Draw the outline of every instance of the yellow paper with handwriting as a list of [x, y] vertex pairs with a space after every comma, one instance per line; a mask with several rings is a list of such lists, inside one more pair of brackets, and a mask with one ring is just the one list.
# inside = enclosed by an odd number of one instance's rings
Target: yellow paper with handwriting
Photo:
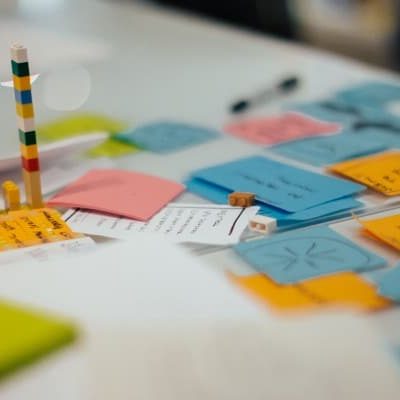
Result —
[[300, 311], [312, 310], [328, 306], [346, 307], [360, 311], [374, 311], [388, 307], [393, 303], [390, 300], [383, 297], [378, 294], [374, 285], [370, 284], [360, 276], [354, 273], [348, 272], [320, 277], [302, 282], [302, 283], [290, 285], [279, 285], [263, 274], [256, 274], [248, 276], [237, 276], [233, 274], [229, 274], [230, 279], [236, 284], [258, 300], [265, 304], [277, 312]]
[[363, 184], [387, 196], [394, 196], [400, 194], [400, 151], [394, 151], [366, 157], [335, 164], [329, 167], [330, 170]]
[[382, 241], [400, 251], [400, 214], [397, 214], [386, 217], [376, 219], [368, 220], [358, 220], [368, 234], [372, 235], [375, 238]]

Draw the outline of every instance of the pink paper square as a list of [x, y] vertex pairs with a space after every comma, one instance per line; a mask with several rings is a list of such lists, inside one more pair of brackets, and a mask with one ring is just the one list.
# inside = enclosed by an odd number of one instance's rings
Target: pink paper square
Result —
[[148, 220], [169, 202], [181, 193], [186, 188], [183, 184], [150, 175], [128, 171], [112, 169], [98, 169], [90, 171], [49, 200], [47, 205], [56, 206], [78, 208], [82, 208], [93, 210], [140, 220]]
[[337, 133], [340, 129], [340, 125], [333, 123], [321, 121], [307, 116], [303, 114], [290, 112], [279, 116], [259, 118], [253, 118], [226, 125], [224, 128], [225, 131], [233, 135], [253, 143], [263, 145], [272, 145], [293, 140], [320, 135]]

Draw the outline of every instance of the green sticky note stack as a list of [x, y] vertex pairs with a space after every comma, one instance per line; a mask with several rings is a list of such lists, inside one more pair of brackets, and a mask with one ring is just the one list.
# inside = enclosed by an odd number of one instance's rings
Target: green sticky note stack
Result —
[[0, 301], [0, 379], [17, 369], [28, 364], [57, 349], [73, 341], [76, 336], [76, 331], [73, 325], [61, 319], [17, 306], [13, 304]]

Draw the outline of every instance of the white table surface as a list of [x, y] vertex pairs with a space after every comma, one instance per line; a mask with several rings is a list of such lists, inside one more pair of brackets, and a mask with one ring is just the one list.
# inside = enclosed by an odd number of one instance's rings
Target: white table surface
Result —
[[[297, 74], [304, 84], [290, 97], [290, 101], [303, 101], [330, 95], [334, 90], [367, 79], [397, 78], [393, 74], [320, 51], [198, 19], [191, 16], [132, 2], [118, 2], [58, 1], [51, 2], [37, 1], [47, 6], [33, 6], [31, 1], [3, 0], [0, 4], [0, 25], [15, 29], [15, 39], [28, 37], [27, 42], [38, 70], [34, 71], [43, 73], [33, 88], [37, 122], [69, 114], [50, 109], [45, 103], [46, 75], [56, 70], [58, 60], [62, 60], [61, 65], [71, 63], [82, 67], [89, 72], [91, 83], [89, 98], [79, 110], [95, 111], [126, 120], [130, 125], [165, 118], [198, 123], [219, 129], [229, 118], [227, 107], [233, 100], [273, 83], [289, 74]], [[194, 169], [241, 156], [264, 153], [260, 148], [228, 136], [223, 136], [217, 140], [166, 156], [161, 156], [144, 152], [114, 160], [117, 167], [147, 172], [174, 179], [181, 180]], [[57, 398], [74, 399], [75, 384], [79, 379], [79, 370], [71, 374], [73, 360], [79, 356], [79, 350], [72, 349], [52, 362], [34, 367], [19, 380], [0, 388], [0, 398], [15, 399], [26, 398], [23, 393], [36, 393], [39, 399]], [[0, 89], [0, 117], [2, 129], [0, 147], [0, 155], [15, 151], [18, 145], [13, 96], [7, 89]], [[400, 324], [396, 322], [399, 313], [392, 311], [375, 317], [382, 329], [400, 338]], [[228, 267], [232, 256], [231, 249], [203, 257], [212, 268]], [[0, 55], [0, 80], [9, 80], [8, 42], [0, 35]], [[285, 101], [278, 101], [256, 110], [254, 114], [272, 113], [279, 110]], [[53, 380], [70, 388], [62, 393], [44, 387], [43, 382]], [[47, 65], [41, 65], [31, 50], [41, 46], [46, 55]], [[58, 42], [66, 43], [64, 48], [57, 47]], [[68, 378], [60, 379], [60, 374]]]

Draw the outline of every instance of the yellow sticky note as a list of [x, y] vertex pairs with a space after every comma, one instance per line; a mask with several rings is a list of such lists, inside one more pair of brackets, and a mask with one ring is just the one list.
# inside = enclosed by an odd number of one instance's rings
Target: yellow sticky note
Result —
[[369, 220], [358, 220], [367, 232], [375, 238], [380, 240], [393, 247], [398, 250], [400, 250], [400, 214], [392, 215], [387, 217]]
[[328, 168], [332, 171], [354, 180], [367, 186], [387, 196], [394, 196], [400, 194], [400, 151], [393, 151], [371, 156], [365, 157], [336, 164]]
[[46, 140], [55, 140], [73, 136], [81, 135], [98, 131], [105, 131], [110, 133], [111, 137], [99, 145], [89, 151], [88, 155], [92, 157], [116, 157], [140, 151], [138, 147], [112, 139], [112, 135], [116, 134], [125, 130], [127, 126], [124, 122], [98, 114], [90, 113], [81, 113], [65, 118], [61, 118], [49, 123], [38, 126], [37, 129], [38, 136]]
[[0, 336], [0, 379], [5, 375], [26, 364], [30, 363], [40, 357], [74, 340], [76, 333], [74, 326], [68, 322], [58, 318], [35, 311], [1, 301], [0, 302], [0, 319], [1, 323]]
[[232, 281], [247, 292], [263, 303], [275, 310], [280, 312], [309, 310], [329, 306], [334, 306], [347, 307], [361, 311], [372, 311], [382, 309], [392, 305], [391, 301], [379, 295], [374, 286], [366, 281], [359, 275], [349, 272], [325, 276], [305, 281], [299, 284], [287, 285], [279, 285], [263, 274], [258, 274], [247, 276], [238, 276], [229, 274]]
[[127, 144], [116, 140], [111, 137], [99, 145], [88, 151], [88, 155], [91, 157], [117, 157], [125, 155], [134, 153], [141, 150], [132, 144]]
[[40, 137], [49, 140], [55, 140], [97, 131], [104, 131], [113, 134], [119, 133], [127, 128], [127, 125], [123, 122], [103, 115], [92, 113], [80, 113], [64, 118], [60, 118], [48, 123], [37, 126], [37, 132]]

